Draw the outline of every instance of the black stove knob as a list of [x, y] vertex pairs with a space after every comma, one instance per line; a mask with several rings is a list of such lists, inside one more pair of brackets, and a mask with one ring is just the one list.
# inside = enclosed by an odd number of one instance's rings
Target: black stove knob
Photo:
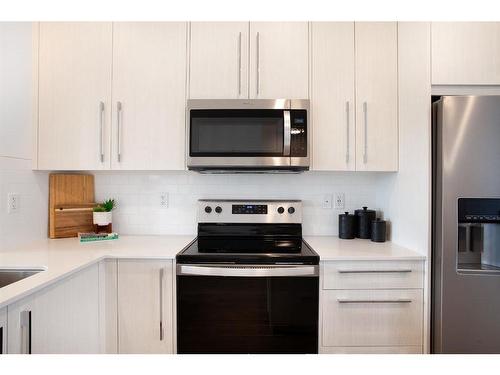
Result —
[[288, 209], [288, 213], [291, 214], [293, 214], [295, 212], [295, 208], [293, 207], [289, 207]]
[[284, 209], [283, 207], [279, 207], [277, 210], [279, 214], [283, 214], [285, 210]]
[[209, 214], [210, 213], [212, 212], [212, 208], [210, 206], [206, 206], [204, 210], [205, 210], [205, 212]]
[[222, 212], [222, 208], [219, 206], [218, 205], [215, 209], [215, 212], [219, 214]]

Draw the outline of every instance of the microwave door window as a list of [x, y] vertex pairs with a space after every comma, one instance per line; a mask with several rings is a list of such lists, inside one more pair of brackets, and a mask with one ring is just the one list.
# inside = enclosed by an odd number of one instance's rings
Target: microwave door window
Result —
[[257, 117], [242, 113], [231, 116], [192, 116], [191, 121], [191, 145], [190, 152], [191, 156], [283, 156], [283, 150], [284, 126], [282, 112], [272, 111], [269, 115]]

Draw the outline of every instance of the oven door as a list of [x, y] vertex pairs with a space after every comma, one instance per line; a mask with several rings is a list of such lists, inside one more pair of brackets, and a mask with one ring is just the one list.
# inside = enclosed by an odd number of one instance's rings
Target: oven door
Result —
[[214, 266], [177, 264], [177, 353], [318, 353], [318, 308], [319, 282], [317, 265], [302, 266]]
[[[225, 104], [224, 103], [208, 105], [193, 103], [188, 112], [189, 119], [188, 130], [188, 168], [193, 169], [242, 167], [240, 168], [261, 167], [268, 167], [285, 168], [289, 167], [291, 162], [290, 155], [291, 132], [290, 119], [290, 111], [280, 106], [274, 107], [265, 103], [257, 103], [263, 107], [256, 108], [253, 102], [246, 107], [241, 103], [232, 103], [236, 108], [202, 108]], [[235, 104], [241, 104], [240, 108]]]

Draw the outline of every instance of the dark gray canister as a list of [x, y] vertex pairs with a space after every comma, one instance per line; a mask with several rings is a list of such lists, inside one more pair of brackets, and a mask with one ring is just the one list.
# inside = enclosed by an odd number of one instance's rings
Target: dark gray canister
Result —
[[374, 242], [384, 242], [386, 241], [386, 237], [387, 229], [386, 221], [379, 218], [376, 218], [378, 219], [372, 221], [372, 227], [371, 240]]
[[339, 214], [339, 222], [338, 227], [339, 231], [339, 238], [344, 239], [355, 239], [357, 225], [356, 224], [356, 216], [352, 214], [349, 214], [349, 212], [345, 212], [344, 214]]
[[363, 239], [371, 239], [371, 229], [372, 221], [376, 219], [376, 210], [368, 210], [366, 206], [361, 209], [355, 210], [355, 215], [357, 219], [356, 237]]

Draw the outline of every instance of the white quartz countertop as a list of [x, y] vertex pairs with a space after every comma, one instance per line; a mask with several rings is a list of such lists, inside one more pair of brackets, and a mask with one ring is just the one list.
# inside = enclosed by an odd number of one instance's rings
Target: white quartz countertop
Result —
[[422, 260], [427, 257], [417, 252], [395, 244], [391, 242], [378, 243], [363, 239], [353, 239], [349, 240], [341, 239], [335, 236], [305, 236], [304, 239], [319, 256], [322, 261], [335, 260]]
[[194, 240], [195, 236], [120, 236], [120, 239], [98, 242], [80, 243], [77, 238], [36, 241], [30, 245], [15, 249], [0, 252], [0, 269], [11, 268], [44, 268], [44, 271], [4, 287], [0, 289], [0, 308], [92, 264], [106, 258], [125, 258], [174, 259], [176, 254]]
[[[116, 258], [175, 259], [176, 254], [194, 240], [196, 236], [177, 236], [122, 236], [117, 240], [86, 243], [80, 244], [77, 238], [37, 241], [27, 246], [10, 250], [0, 251], [0, 268], [43, 268], [44, 271], [7, 286], [0, 288], [0, 308], [13, 302], [88, 266], [106, 258]], [[423, 255], [390, 242], [380, 243], [375, 243], [368, 240], [343, 240], [333, 236], [305, 236], [305, 240], [318, 254], [321, 260], [400, 260], [404, 259], [409, 260], [426, 259]]]

